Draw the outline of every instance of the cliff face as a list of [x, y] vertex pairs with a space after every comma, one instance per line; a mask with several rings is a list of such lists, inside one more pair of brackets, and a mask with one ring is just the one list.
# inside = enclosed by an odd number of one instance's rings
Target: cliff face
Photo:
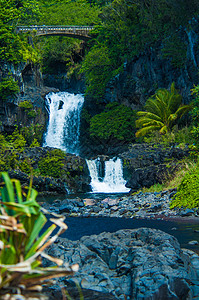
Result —
[[[16, 96], [8, 98], [5, 102], [0, 98], [0, 106], [1, 110], [0, 114], [1, 130], [8, 132], [12, 132], [14, 125], [26, 126], [32, 124], [38, 124], [45, 125], [47, 117], [45, 106], [45, 95], [52, 91], [56, 92], [59, 89], [45, 87], [43, 84], [42, 75], [39, 68], [35, 67], [30, 64], [21, 64], [15, 67], [13, 64], [3, 63], [0, 66], [0, 77], [7, 77], [10, 73], [18, 84], [20, 91]], [[38, 115], [34, 118], [27, 117], [27, 114], [24, 114], [24, 110], [17, 105], [22, 101], [31, 101]]]
[[[128, 105], [133, 109], [141, 109], [147, 98], [154, 93], [157, 88], [169, 88], [172, 82], [175, 82], [177, 89], [179, 89], [183, 97], [185, 103], [189, 102], [191, 98], [191, 94], [190, 90], [194, 84], [198, 84], [199, 78], [198, 72], [199, 60], [199, 53], [198, 44], [199, 40], [198, 21], [193, 19], [190, 23], [191, 30], [184, 28], [182, 30], [182, 36], [185, 46], [186, 56], [181, 67], [176, 67], [172, 62], [172, 57], [168, 58], [164, 58], [162, 50], [163, 45], [162, 43], [155, 48], [149, 48], [131, 61], [126, 63], [124, 66], [124, 71], [113, 79], [109, 84], [106, 90], [105, 98], [106, 102], [115, 101]], [[176, 47], [176, 56], [181, 55], [180, 50]]]
[[193, 65], [192, 61], [187, 61], [183, 69], [178, 69], [172, 66], [170, 61], [162, 58], [157, 52], [152, 49], [145, 52], [126, 65], [123, 73], [114, 78], [107, 88], [105, 98], [107, 102], [117, 101], [129, 106], [133, 109], [141, 109], [147, 98], [155, 92], [159, 88], [169, 88], [172, 82], [175, 82], [177, 89], [179, 89], [183, 97], [185, 103], [189, 102], [191, 98], [191, 94], [190, 89], [193, 88], [193, 85], [198, 83], [199, 78], [197, 68]]

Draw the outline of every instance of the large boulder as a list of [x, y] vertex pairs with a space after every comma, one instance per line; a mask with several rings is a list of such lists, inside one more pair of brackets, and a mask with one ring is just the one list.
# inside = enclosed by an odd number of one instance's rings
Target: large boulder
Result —
[[[52, 245], [48, 250], [48, 254], [61, 258], [66, 262], [79, 264], [79, 271], [74, 277], [59, 279], [56, 285], [50, 288], [51, 294], [51, 299], [59, 299], [57, 291], [59, 286], [64, 286], [67, 291], [68, 287], [73, 298], [73, 290], [71, 286], [75, 281], [78, 282], [86, 296], [85, 299], [91, 300], [100, 298], [94, 296], [95, 293], [103, 293], [105, 299], [111, 299], [104, 295], [111, 295], [116, 299], [149, 300], [199, 299], [199, 256], [195, 253], [189, 250], [181, 249], [177, 240], [172, 236], [161, 231], [148, 228], [141, 228], [132, 230], [128, 229], [118, 231], [114, 233], [101, 233], [100, 235], [86, 236], [82, 237], [79, 241], [71, 241], [63, 238], [59, 238], [56, 244]], [[90, 291], [90, 297], [85, 291]]]

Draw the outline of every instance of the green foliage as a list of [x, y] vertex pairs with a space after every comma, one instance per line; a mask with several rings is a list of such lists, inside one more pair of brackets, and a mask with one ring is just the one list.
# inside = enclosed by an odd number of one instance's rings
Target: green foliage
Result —
[[26, 141], [22, 134], [21, 135], [18, 129], [19, 128], [16, 128], [14, 132], [13, 131], [12, 135], [8, 136], [8, 138], [7, 138], [9, 141], [13, 146], [13, 147], [19, 151], [22, 151], [24, 148], [26, 144]]
[[22, 108], [29, 118], [35, 118], [37, 115], [37, 113], [35, 109], [34, 108], [33, 104], [29, 101], [23, 101], [19, 103], [19, 107]]
[[116, 103], [111, 103], [106, 106], [105, 111], [91, 118], [90, 123], [90, 135], [98, 137], [105, 140], [113, 139], [129, 141], [133, 141], [135, 137], [135, 125], [136, 113], [130, 108], [124, 105], [120, 105]]
[[36, 125], [32, 124], [31, 125], [26, 127], [22, 127], [20, 130], [20, 132], [26, 140], [27, 146], [31, 146], [33, 143], [35, 139], [36, 139], [39, 145], [36, 146], [41, 146], [42, 142], [42, 139], [44, 130], [44, 126], [43, 125], [35, 124]]
[[171, 63], [176, 67], [178, 68], [182, 68], [185, 65], [187, 53], [187, 48], [186, 50], [185, 44], [179, 35], [176, 34], [178, 33], [175, 33], [171, 35], [164, 41], [164, 46], [162, 50], [163, 56], [163, 57], [171, 59]]
[[34, 109], [33, 108], [33, 104], [29, 101], [24, 101], [20, 102], [18, 106], [21, 108], [25, 109], [26, 110]]
[[[61, 72], [59, 71], [65, 72], [67, 69], [71, 74], [75, 70], [77, 66], [82, 59], [84, 50], [83, 49], [85, 45], [79, 40], [61, 36], [59, 37], [47, 37], [36, 39], [36, 43], [41, 50], [43, 59], [43, 72], [48, 73], [55, 74]], [[98, 23], [99, 21], [98, 15], [100, 11], [99, 7], [96, 5], [91, 5], [87, 1], [81, 0], [75, 1], [41, 1], [44, 3], [41, 7], [42, 13], [43, 15], [40, 21], [40, 24], [51, 25], [92, 25]]]
[[182, 181], [177, 190], [177, 192], [173, 199], [171, 203], [170, 208], [179, 207], [186, 207], [190, 208], [199, 207], [199, 168], [197, 165], [197, 167], [193, 169], [188, 173], [185, 175]]
[[58, 178], [65, 174], [64, 169], [64, 165], [63, 161], [65, 156], [65, 154], [62, 150], [58, 149], [55, 149], [47, 154], [45, 158], [40, 159], [38, 164], [40, 171], [41, 174], [45, 176], [51, 176], [57, 178]]
[[0, 134], [0, 147], [1, 151], [4, 151], [8, 146], [8, 142], [6, 140], [5, 136], [2, 134]]
[[171, 129], [176, 121], [180, 119], [183, 115], [191, 109], [191, 105], [182, 105], [182, 97], [175, 88], [174, 82], [172, 84], [170, 90], [164, 89], [160, 89], [156, 91], [155, 95], [154, 95], [148, 99], [145, 105], [145, 111], [139, 111], [137, 114], [139, 118], [136, 122], [136, 127], [141, 128], [136, 133], [136, 137], [144, 136], [154, 131], [159, 130], [160, 134], [164, 134], [171, 131]]
[[25, 38], [16, 34], [15, 30], [15, 26], [21, 22], [25, 22], [25, 20], [30, 20], [30, 15], [32, 19], [39, 12], [37, 3], [35, 0], [21, 1], [20, 3], [13, 0], [8, 1], [2, 0], [0, 2], [0, 55], [2, 60], [10, 61], [16, 64], [22, 61], [33, 60], [31, 59], [36, 57], [37, 50], [33, 49], [33, 47], [29, 45]]
[[192, 95], [194, 95], [195, 99], [194, 97], [193, 103], [193, 107], [191, 111], [191, 114], [193, 122], [194, 125], [197, 126], [199, 121], [199, 85], [195, 86], [193, 87], [195, 88], [191, 89]]
[[199, 119], [199, 85], [195, 86], [194, 87], [191, 91], [192, 93], [195, 97], [193, 101], [192, 109], [190, 113], [192, 118], [192, 126], [191, 135], [193, 136], [195, 145], [198, 147], [199, 145], [199, 125], [198, 127]]
[[90, 51], [86, 57], [86, 58], [81, 69], [81, 73], [86, 73], [86, 81], [89, 88], [90, 89], [86, 91], [96, 99], [99, 100], [102, 98], [106, 85], [113, 75], [113, 68], [112, 61], [109, 56], [108, 49], [108, 48], [104, 46], [104, 47], [98, 45], [98, 46], [93, 47], [92, 51]]
[[11, 169], [15, 169], [15, 168], [17, 165], [17, 156], [15, 152], [16, 151], [11, 148], [13, 148], [12, 144], [9, 143], [4, 136], [5, 135], [0, 134], [0, 171], [7, 171]]
[[[100, 87], [101, 91], [99, 96], [103, 97], [104, 87], [108, 81], [122, 70], [125, 63], [151, 47], [154, 48], [162, 42], [162, 52], [164, 57], [168, 57], [176, 68], [184, 65], [184, 60], [186, 57], [186, 50], [187, 46], [186, 41], [184, 28], [190, 29], [190, 20], [198, 15], [199, 11], [199, 2], [196, 0], [151, 0], [147, 1], [139, 0], [131, 1], [127, 0], [114, 0], [103, 7], [102, 12], [100, 15], [101, 21], [100, 27], [96, 25], [94, 39], [91, 48], [84, 60], [82, 69], [86, 74], [87, 92], [94, 95]], [[96, 84], [101, 81], [101, 72], [100, 68], [104, 69], [104, 63], [103, 56], [107, 56], [108, 64], [112, 65], [109, 72], [105, 70], [104, 77], [105, 83], [103, 86]], [[93, 70], [95, 67], [95, 61], [91, 59], [96, 53], [96, 48], [101, 50], [100, 56], [98, 60], [98, 66], [99, 72]]]
[[[11, 181], [7, 173], [2, 173], [4, 184], [0, 191], [2, 199], [0, 217], [0, 223], [1, 227], [0, 234], [1, 245], [0, 252], [0, 296], [3, 300], [3, 297], [11, 299], [17, 290], [17, 297], [21, 299], [21, 294], [25, 294], [28, 289], [34, 291], [41, 291], [42, 288], [41, 283], [45, 280], [52, 277], [56, 277], [56, 274], [68, 275], [73, 273], [71, 268], [63, 268], [61, 269], [56, 267], [44, 268], [40, 267], [43, 256], [44, 257], [54, 262], [59, 266], [63, 264], [63, 261], [45, 255], [44, 251], [49, 245], [53, 243], [57, 236], [58, 236], [68, 228], [63, 222], [63, 218], [50, 220], [54, 223], [43, 232], [41, 232], [47, 220], [43, 213], [41, 211], [41, 207], [36, 201], [37, 192], [32, 188], [31, 183], [27, 191], [27, 193], [22, 189], [19, 181], [14, 179]], [[57, 224], [60, 228], [56, 234], [56, 236], [49, 237], [57, 226]], [[37, 298], [36, 294], [33, 295]]]
[[[0, 171], [7, 171], [13, 169], [19, 169], [23, 172], [30, 174], [31, 168], [32, 168], [31, 164], [32, 164], [30, 160], [25, 158], [23, 161], [19, 159], [19, 153], [23, 151], [26, 144], [28, 144], [31, 147], [39, 147], [40, 145], [36, 137], [38, 136], [40, 139], [42, 134], [40, 129], [44, 127], [43, 126], [37, 125], [32, 125], [29, 127], [23, 127], [23, 130], [19, 131], [17, 127], [11, 136], [10, 135], [6, 137], [4, 135], [0, 134]], [[27, 139], [27, 143], [26, 142], [26, 137]], [[26, 133], [27, 135], [24, 134]]]
[[0, 84], [0, 98], [4, 101], [5, 101], [10, 97], [14, 96], [15, 94], [19, 92], [19, 88], [16, 81], [10, 76], [11, 77], [5, 77], [1, 79]]
[[31, 174], [31, 173], [33, 169], [31, 164], [31, 160], [28, 158], [26, 158], [18, 162], [17, 167], [23, 172], [27, 174]]
[[37, 139], [35, 137], [30, 146], [30, 148], [36, 147], [40, 147], [40, 145]]
[[163, 135], [158, 132], [154, 132], [146, 136], [144, 136], [142, 141], [145, 143], [151, 143], [160, 144], [164, 144], [165, 146], [169, 146], [172, 144], [180, 145], [184, 144], [184, 145], [193, 143], [193, 138], [191, 134], [192, 130], [192, 128], [190, 127], [186, 127], [179, 129], [177, 125], [176, 125], [172, 128], [172, 132], [168, 132]]

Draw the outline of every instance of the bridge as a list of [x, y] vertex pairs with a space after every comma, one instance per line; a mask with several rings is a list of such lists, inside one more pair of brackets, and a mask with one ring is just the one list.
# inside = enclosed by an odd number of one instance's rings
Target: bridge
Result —
[[18, 34], [19, 32], [23, 33], [32, 32], [37, 36], [64, 36], [81, 39], [83, 40], [87, 40], [90, 38], [89, 34], [92, 29], [95, 27], [91, 26], [57, 26], [37, 25], [33, 25], [31, 26], [19, 26], [15, 29]]

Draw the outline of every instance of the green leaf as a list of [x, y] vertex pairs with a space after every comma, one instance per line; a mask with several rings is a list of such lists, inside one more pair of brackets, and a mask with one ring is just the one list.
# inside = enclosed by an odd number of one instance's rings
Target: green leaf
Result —
[[38, 238], [38, 239], [30, 249], [27, 254], [26, 253], [25, 259], [27, 259], [33, 255], [34, 255], [37, 250], [39, 250], [39, 249], [46, 240], [47, 237], [53, 232], [56, 227], [56, 225], [52, 224], [54, 225], [52, 225], [43, 233], [41, 237]]
[[36, 240], [36, 239], [38, 236], [40, 232], [47, 220], [45, 216], [41, 213], [40, 213], [36, 220], [35, 224], [34, 222], [34, 227], [33, 227], [29, 238], [25, 249], [26, 251], [27, 252], [32, 245]]
[[[11, 202], [15, 202], [15, 198], [14, 189], [13, 185], [8, 175], [8, 173], [4, 172], [1, 173], [5, 183], [5, 187], [3, 188], [3, 192], [2, 197], [3, 201], [8, 202], [6, 201]], [[2, 194], [2, 191], [1, 192]]]

